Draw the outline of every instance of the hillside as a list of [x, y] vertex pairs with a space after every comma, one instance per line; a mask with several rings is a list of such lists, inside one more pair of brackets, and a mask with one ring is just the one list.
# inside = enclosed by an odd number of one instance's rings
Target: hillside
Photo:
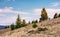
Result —
[[11, 29], [9, 28], [4, 29], [0, 30], [0, 35], [6, 32], [11, 31]]
[[[7, 32], [1, 35], [0, 36], [1, 37], [60, 37], [60, 18], [55, 18], [57, 19], [46, 20], [36, 24], [39, 26], [36, 28], [32, 28], [32, 24], [28, 25], [28, 26], [17, 29], [16, 30]], [[45, 27], [49, 30], [43, 31], [38, 31], [38, 28], [45, 28]]]

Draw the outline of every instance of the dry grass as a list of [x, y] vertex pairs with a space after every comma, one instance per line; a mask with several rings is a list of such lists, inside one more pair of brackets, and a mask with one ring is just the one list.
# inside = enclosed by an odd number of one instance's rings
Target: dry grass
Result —
[[[43, 21], [39, 23], [37, 23], [38, 27], [36, 28], [32, 28], [32, 24], [25, 27], [20, 28], [13, 31], [11, 31], [7, 32], [0, 36], [1, 37], [60, 37], [60, 18], [55, 18], [57, 19], [47, 20]], [[36, 29], [41, 27], [42, 28], [46, 27], [48, 30], [44, 31], [40, 31], [39, 33], [37, 32], [33, 34], [32, 33], [28, 33], [29, 31], [34, 30], [33, 32], [38, 30]]]

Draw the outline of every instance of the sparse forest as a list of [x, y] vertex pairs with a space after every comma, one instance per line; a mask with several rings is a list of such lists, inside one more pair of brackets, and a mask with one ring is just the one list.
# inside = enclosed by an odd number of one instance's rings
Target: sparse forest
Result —
[[21, 21], [21, 19], [18, 13], [18, 16], [16, 20], [16, 24], [14, 25], [15, 24], [11, 24], [10, 28], [11, 26], [11, 30], [17, 29], [22, 27], [27, 26], [26, 21], [25, 20]]
[[[18, 13], [18, 16], [16, 20], [16, 24], [11, 24], [10, 28], [11, 26], [11, 30], [17, 29], [28, 25], [29, 24], [33, 24], [32, 27], [35, 28], [37, 27], [36, 23], [38, 23], [38, 20], [33, 20], [31, 23], [30, 20], [27, 24], [25, 20], [21, 21], [21, 18]], [[42, 17], [39, 18], [39, 22], [49, 19], [48, 16], [47, 12], [45, 8], [44, 7], [41, 11], [41, 15], [40, 16]], [[56, 12], [53, 18], [54, 19], [60, 17], [60, 13], [59, 16]]]
[[0, 37], [60, 37], [60, 0], [0, 0]]

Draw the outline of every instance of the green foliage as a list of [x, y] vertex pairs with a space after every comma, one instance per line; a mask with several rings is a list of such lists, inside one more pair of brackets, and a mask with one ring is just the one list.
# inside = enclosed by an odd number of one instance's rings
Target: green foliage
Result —
[[21, 26], [21, 20], [18, 14], [18, 17], [16, 21], [16, 28], [20, 28]]
[[55, 12], [54, 18], [57, 18], [58, 16], [57, 12], [56, 14]]
[[17, 24], [19, 25], [15, 25], [15, 27], [16, 29], [21, 28], [21, 24]]
[[48, 19], [48, 16], [46, 11], [45, 8], [43, 8], [41, 14], [41, 18], [40, 19], [41, 21], [44, 20]]
[[33, 19], [32, 24], [34, 23], [38, 23], [38, 20], [36, 20], [34, 21]]
[[13, 24], [11, 24], [11, 30], [14, 30], [15, 29], [15, 25]]
[[11, 25], [11, 30], [17, 29], [23, 27], [27, 25], [24, 19], [22, 23], [21, 20], [19, 16], [19, 14], [16, 21], [16, 25], [12, 24]]
[[32, 24], [36, 22], [34, 21], [33, 19]]
[[27, 25], [25, 20], [23, 20], [21, 27], [23, 27]]
[[36, 23], [33, 23], [32, 27], [35, 28], [37, 27]]

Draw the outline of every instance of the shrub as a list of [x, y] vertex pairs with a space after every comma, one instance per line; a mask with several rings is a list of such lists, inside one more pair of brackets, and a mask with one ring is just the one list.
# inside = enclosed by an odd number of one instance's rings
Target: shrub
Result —
[[14, 30], [15, 29], [15, 25], [13, 24], [11, 24], [11, 30]]
[[24, 19], [21, 26], [23, 27], [27, 25], [25, 20]]
[[15, 25], [15, 27], [16, 29], [21, 28], [21, 24], [17, 25]]
[[31, 27], [36, 28], [37, 27], [36, 23], [33, 23], [33, 26]]
[[36, 22], [34, 21], [33, 19], [32, 24]]

